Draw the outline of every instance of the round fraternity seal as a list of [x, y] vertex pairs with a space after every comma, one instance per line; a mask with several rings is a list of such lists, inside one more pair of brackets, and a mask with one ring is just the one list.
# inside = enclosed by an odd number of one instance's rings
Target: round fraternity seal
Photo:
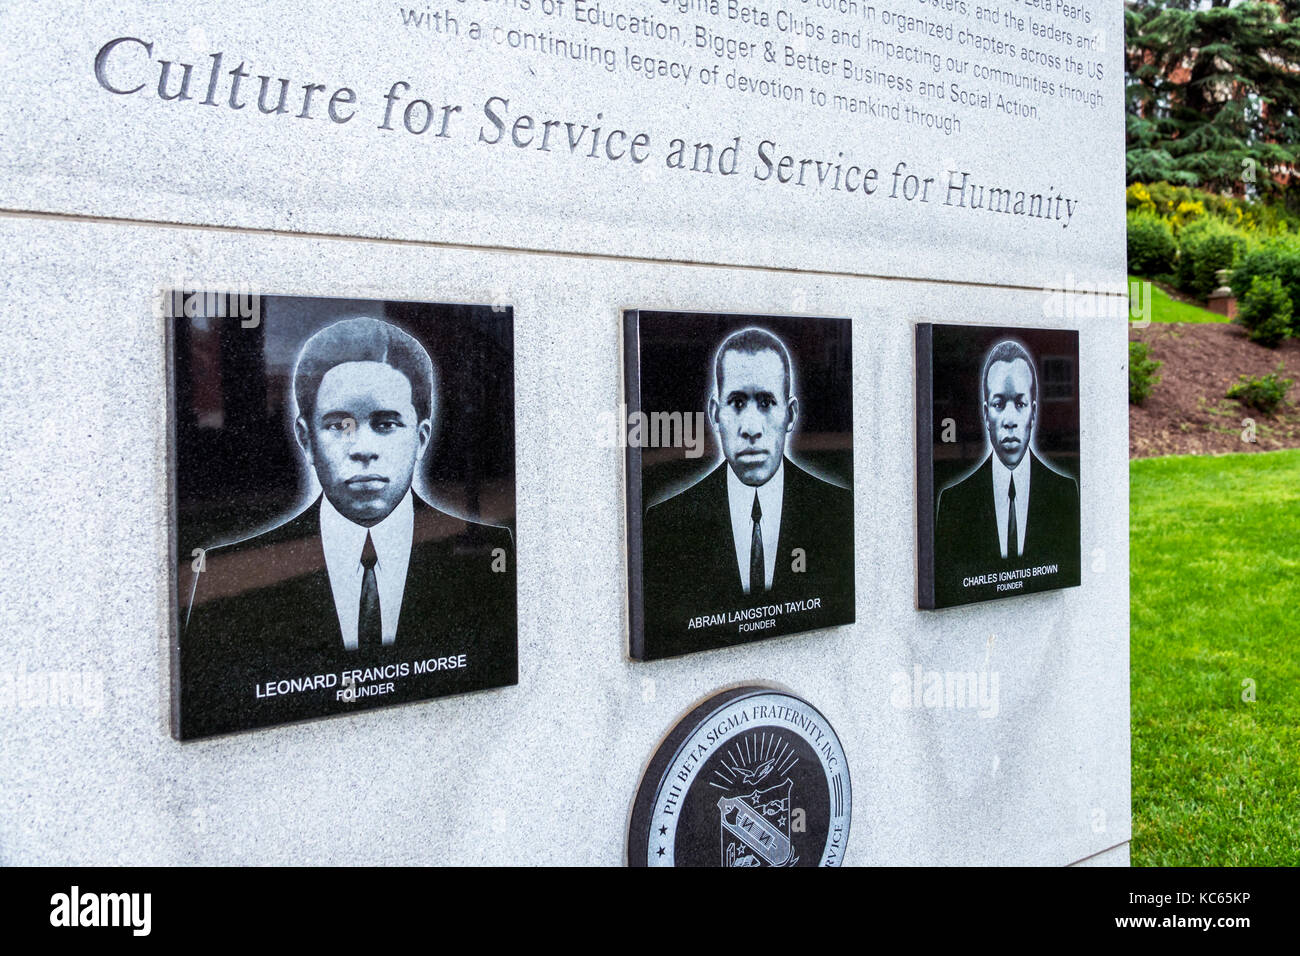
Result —
[[849, 771], [842, 744], [824, 717], [804, 699], [768, 687], [746, 686], [723, 691], [699, 704], [673, 728], [652, 758], [641, 781], [633, 807], [628, 840], [628, 861], [631, 866], [840, 866], [844, 855], [850, 826], [851, 798]]

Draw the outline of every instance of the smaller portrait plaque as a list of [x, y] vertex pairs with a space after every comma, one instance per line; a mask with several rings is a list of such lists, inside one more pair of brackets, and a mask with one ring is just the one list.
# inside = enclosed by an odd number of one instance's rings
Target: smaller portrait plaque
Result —
[[843, 747], [826, 718], [807, 702], [787, 692], [760, 686], [742, 686], [715, 694], [692, 709], [670, 732], [653, 756], [643, 776], [633, 805], [628, 840], [628, 861], [631, 866], [772, 867], [779, 866], [841, 866], [848, 841], [852, 802], [849, 770]]
[[855, 618], [851, 321], [833, 318], [632, 311], [624, 314], [630, 657], [639, 660], [656, 659], [854, 622]]
[[173, 734], [190, 739], [514, 684], [517, 680], [513, 362], [513, 318], [510, 309], [484, 306], [238, 294], [176, 289], [164, 295], [168, 337], [176, 572], [173, 647]]
[[932, 324], [916, 327], [917, 383], [918, 599], [921, 608], [936, 609], [1080, 585], [1080, 501], [1079, 348], [1077, 331]]

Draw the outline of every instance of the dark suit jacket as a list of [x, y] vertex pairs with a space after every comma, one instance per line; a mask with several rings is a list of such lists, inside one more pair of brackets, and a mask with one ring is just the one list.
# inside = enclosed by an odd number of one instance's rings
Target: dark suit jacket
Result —
[[[180, 649], [180, 736], [187, 738], [517, 682], [516, 602], [514, 550], [509, 530], [454, 518], [414, 496], [413, 539], [395, 643], [369, 652], [345, 650], [320, 537], [320, 498], [294, 519], [243, 542], [206, 551], [204, 571], [192, 577], [182, 571], [182, 583], [196, 576], [186, 621], [183, 589]], [[338, 685], [328, 690], [258, 698], [254, 690], [264, 682], [465, 653], [468, 666], [394, 680], [394, 692], [349, 703], [337, 700]], [[495, 548], [504, 550], [505, 571], [492, 571]]]
[[[942, 492], [938, 503], [934, 546], [936, 604], [940, 607], [993, 597], [1078, 585], [1080, 578], [1080, 508], [1076, 481], [1056, 473], [1031, 452], [1030, 496], [1022, 556], [1002, 559], [994, 498], [992, 454], [967, 478]], [[962, 587], [963, 577], [1005, 570], [1043, 566], [1059, 564], [1058, 574], [1026, 579], [1021, 589], [999, 593], [994, 586]]]
[[[854, 621], [853, 493], [814, 477], [786, 458], [782, 509], [772, 590], [743, 593], [729, 510], [725, 461], [692, 487], [648, 510], [643, 522], [644, 640], [642, 657], [649, 659]], [[771, 603], [819, 598], [821, 608], [780, 616], [777, 627], [741, 633], [735, 623], [720, 627], [687, 628], [692, 618]], [[803, 549], [805, 570], [794, 572], [794, 549]]]

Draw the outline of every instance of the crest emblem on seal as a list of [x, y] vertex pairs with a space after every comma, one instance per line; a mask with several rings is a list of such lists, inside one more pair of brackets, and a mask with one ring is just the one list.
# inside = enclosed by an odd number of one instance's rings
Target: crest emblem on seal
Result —
[[646, 769], [633, 809], [628, 848], [630, 865], [744, 867], [840, 865], [847, 842], [851, 808], [848, 767], [842, 746], [826, 719], [811, 705], [792, 694], [763, 687], [739, 687], [710, 697], [695, 708], [673, 728]]
[[712, 771], [711, 786], [737, 788], [740, 795], [718, 797], [722, 850], [720, 865], [724, 867], [785, 866], [797, 863], [790, 834], [793, 782], [787, 776], [783, 781], [759, 790], [758, 786], [770, 778], [779, 779], [797, 760], [787, 742], [780, 741], [776, 733], [762, 733], [760, 741], [744, 740], [739, 746], [747, 758], [753, 748], [753, 757], [745, 760], [733, 745], [730, 766], [724, 758], [723, 768]]

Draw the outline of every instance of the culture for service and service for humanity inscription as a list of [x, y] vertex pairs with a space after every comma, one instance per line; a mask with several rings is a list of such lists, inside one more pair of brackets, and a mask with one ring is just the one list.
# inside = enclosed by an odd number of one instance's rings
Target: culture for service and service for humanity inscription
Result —
[[177, 558], [172, 731], [186, 739], [516, 683], [517, 676], [514, 462], [513, 315], [504, 307], [271, 296], [179, 289], [162, 294], [169, 325]]
[[[455, 0], [446, 4], [376, 3], [330, 12], [348, 42], [278, 43], [272, 29], [238, 33], [214, 13], [198, 23], [187, 8], [153, 7], [129, 20], [108, 9], [81, 13], [83, 42], [53, 51], [53, 71], [21, 76], [9, 92], [16, 133], [0, 146], [14, 171], [11, 202], [139, 216], [122, 195], [158, 218], [320, 231], [526, 247], [971, 280], [1023, 281], [1045, 259], [1090, 273], [1121, 261], [1122, 234], [1106, 227], [1103, 204], [1090, 194], [1110, 157], [1106, 113], [1119, 19], [1065, 0], [1016, 0], [988, 6], [969, 0], [802, 0], [765, 4], [721, 0]], [[916, 255], [936, 228], [954, 249], [986, 249], [988, 257]], [[211, 136], [258, 144], [238, 154], [200, 148]], [[89, 200], [81, 184], [88, 174], [120, 185]], [[38, 135], [44, 146], [39, 155], [13, 152]], [[752, 227], [779, 218], [781, 239]], [[141, 143], [169, 142], [140, 162]], [[67, 90], [74, 90], [80, 107], [63, 114]], [[998, 248], [986, 244], [989, 229], [1000, 230]], [[300, 167], [293, 157], [307, 155], [321, 162]], [[1098, 145], [1081, 157], [1078, 142]]]

